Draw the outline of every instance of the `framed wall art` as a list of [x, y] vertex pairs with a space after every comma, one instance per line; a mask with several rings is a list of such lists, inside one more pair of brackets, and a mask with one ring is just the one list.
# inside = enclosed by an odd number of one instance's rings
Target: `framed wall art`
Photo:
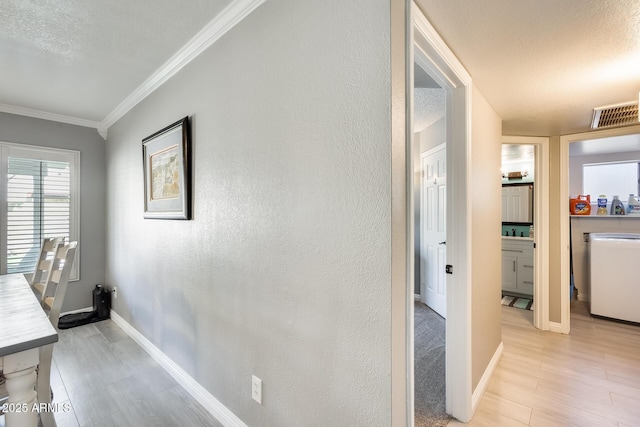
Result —
[[167, 219], [191, 219], [191, 179], [190, 133], [188, 116], [147, 137], [142, 140], [143, 152], [144, 182], [144, 218]]

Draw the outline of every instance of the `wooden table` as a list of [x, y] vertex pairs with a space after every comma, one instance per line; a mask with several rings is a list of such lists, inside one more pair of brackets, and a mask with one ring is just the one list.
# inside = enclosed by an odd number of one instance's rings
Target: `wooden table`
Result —
[[37, 394], [35, 390], [37, 376], [35, 370], [39, 363], [40, 349], [44, 346], [51, 345], [58, 341], [58, 335], [31, 289], [28, 283], [22, 274], [0, 275], [0, 364], [3, 368], [9, 399], [5, 406], [5, 427], [23, 427], [38, 426], [38, 412], [33, 410], [37, 405]]

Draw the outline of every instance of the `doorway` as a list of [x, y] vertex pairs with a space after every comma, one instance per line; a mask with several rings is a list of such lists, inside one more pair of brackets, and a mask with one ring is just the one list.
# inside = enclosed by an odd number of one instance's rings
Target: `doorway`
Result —
[[[559, 199], [564, 208], [558, 212], [560, 225], [560, 279], [559, 288], [550, 290], [554, 296], [560, 294], [560, 322], [557, 328], [563, 333], [570, 333], [571, 296], [584, 305], [590, 301], [590, 285], [587, 279], [588, 244], [583, 236], [592, 232], [636, 232], [634, 228], [628, 229], [629, 221], [613, 221], [595, 218], [590, 221], [580, 217], [573, 219], [567, 214], [566, 209], [570, 194], [584, 193], [582, 170], [585, 164], [620, 162], [640, 159], [640, 126], [627, 126], [564, 136], [560, 137], [560, 177]], [[599, 196], [595, 193], [592, 197], [592, 213], [595, 214], [594, 199]], [[573, 281], [578, 291], [569, 292]], [[607, 194], [610, 209], [612, 194]], [[623, 197], [622, 201], [626, 204], [627, 200]], [[574, 251], [571, 255], [569, 247]]]
[[[446, 413], [466, 423], [472, 416], [471, 357], [471, 332], [470, 328], [471, 306], [470, 276], [468, 272], [470, 245], [468, 235], [467, 158], [470, 151], [471, 135], [470, 122], [471, 78], [414, 3], [411, 12], [411, 21], [407, 62], [409, 82], [413, 82], [414, 62], [418, 63], [445, 91], [446, 99], [445, 105], [446, 113], [445, 127], [446, 133], [446, 168], [450, 177], [446, 187], [446, 224], [453, 224], [446, 228], [446, 242], [445, 251], [448, 272], [453, 274], [446, 274], [446, 292], [445, 385]], [[408, 231], [406, 245], [408, 279], [405, 284], [406, 360], [406, 421], [398, 424], [414, 425], [414, 298], [416, 283], [416, 227], [413, 218], [417, 207], [413, 196], [407, 202]], [[416, 158], [412, 150], [408, 148], [405, 167], [407, 190], [404, 194], [413, 195], [416, 190], [416, 178], [414, 174]], [[407, 112], [407, 148], [415, 147], [412, 118], [414, 91], [411, 83], [406, 87], [409, 104]]]
[[537, 329], [550, 330], [549, 318], [549, 232], [549, 138], [539, 137], [502, 136], [502, 145], [508, 144], [517, 147], [529, 146], [533, 148], [532, 158], [534, 166], [528, 171], [533, 177], [533, 197], [532, 222], [534, 226], [533, 253], [533, 303], [532, 307], [533, 313], [533, 324]]
[[414, 422], [416, 426], [442, 425], [450, 418], [446, 413], [446, 279], [445, 275], [446, 253], [446, 182], [447, 178], [446, 121], [446, 92], [423, 67], [426, 61], [421, 52], [417, 52], [414, 64], [413, 93], [413, 138], [412, 149], [414, 185], [415, 290], [416, 296], [413, 319], [414, 357]]

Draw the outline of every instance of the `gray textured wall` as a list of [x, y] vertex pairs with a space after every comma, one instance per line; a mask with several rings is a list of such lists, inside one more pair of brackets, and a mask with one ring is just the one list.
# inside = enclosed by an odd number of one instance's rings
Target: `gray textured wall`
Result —
[[[391, 167], [389, 2], [347, 1], [304, 2], [280, 0], [268, 1], [109, 129], [107, 148], [107, 284], [120, 290], [113, 309], [249, 425], [391, 425], [391, 268]], [[143, 220], [143, 200], [141, 139], [185, 115], [192, 116], [194, 217], [191, 221]], [[262, 407], [250, 399], [250, 375], [262, 378], [264, 391]]]
[[95, 285], [104, 283], [105, 273], [105, 220], [106, 216], [105, 197], [105, 142], [94, 129], [4, 113], [0, 113], [0, 141], [81, 151], [80, 172], [80, 240], [79, 244], [80, 258], [80, 280], [71, 282], [61, 311], [69, 311], [93, 306], [91, 292]]

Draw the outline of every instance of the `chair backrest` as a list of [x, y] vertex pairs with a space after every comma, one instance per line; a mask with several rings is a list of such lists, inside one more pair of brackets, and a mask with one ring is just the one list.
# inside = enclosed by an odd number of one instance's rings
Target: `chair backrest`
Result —
[[42, 294], [42, 298], [41, 302], [45, 311], [49, 314], [49, 319], [53, 326], [57, 329], [61, 309], [67, 289], [70, 273], [78, 244], [77, 242], [71, 242], [59, 247], [54, 258], [52, 267], [49, 273], [46, 284]]
[[29, 281], [30, 285], [38, 297], [41, 298], [41, 294], [52, 266], [55, 255], [57, 253], [58, 249], [64, 242], [64, 237], [54, 237], [52, 238], [47, 238], [43, 239], [38, 259], [37, 259], [34, 271]]

